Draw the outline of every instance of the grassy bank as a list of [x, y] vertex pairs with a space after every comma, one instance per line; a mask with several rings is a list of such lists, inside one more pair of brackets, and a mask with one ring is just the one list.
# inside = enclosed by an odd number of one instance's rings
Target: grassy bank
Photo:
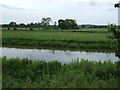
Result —
[[62, 47], [67, 48], [74, 48], [77, 49], [75, 48], [80, 49], [82, 48], [83, 49], [109, 49], [110, 47], [109, 48], [109, 44], [108, 42], [100, 41], [79, 41], [75, 40], [77, 41], [73, 40], [43, 40], [29, 39], [21, 39], [17, 38], [16, 40], [16, 38], [10, 39], [12, 38], [8, 38], [4, 39], [3, 37], [2, 42], [3, 46], [10, 45], [24, 46], [28, 47], [27, 46], [37, 47], [44, 46], [49, 47], [53, 47], [64, 48]]
[[63, 32], [47, 31], [4, 31], [3, 29], [2, 36], [2, 42], [3, 46], [6, 45], [17, 45], [38, 47], [40, 46], [55, 47], [73, 48], [77, 48], [80, 49], [78, 48], [93, 49], [107, 49], [111, 48], [109, 47], [111, 42], [109, 42], [107, 37], [111, 34], [109, 33], [96, 33], [80, 32]]
[[119, 84], [118, 86], [119, 75], [120, 73], [118, 72], [120, 69], [119, 65], [117, 64], [120, 64], [119, 62], [116, 62], [114, 63], [110, 61], [101, 62], [91, 61], [81, 60], [79, 63], [78, 61], [72, 62], [68, 64], [61, 64], [60, 62], [54, 61], [50, 62], [40, 61], [34, 61], [26, 59], [21, 60], [17, 58], [18, 59], [10, 59], [2, 58], [2, 63], [3, 69], [2, 67], [3, 75], [3, 81], [2, 79], [3, 88], [118, 88]]

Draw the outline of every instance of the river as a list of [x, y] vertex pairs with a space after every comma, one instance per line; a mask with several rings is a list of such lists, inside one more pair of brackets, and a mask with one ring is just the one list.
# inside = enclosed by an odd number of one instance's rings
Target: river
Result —
[[0, 51], [2, 51], [2, 56], [0, 56], [1, 57], [6, 56], [8, 58], [21, 58], [19, 59], [27, 58], [33, 60], [40, 60], [51, 61], [56, 60], [62, 63], [67, 63], [73, 61], [71, 60], [76, 60], [80, 59], [79, 60], [83, 59], [92, 61], [93, 60], [99, 61], [99, 60], [103, 61], [108, 60], [117, 61], [120, 59], [114, 55], [116, 54], [114, 53], [110, 53], [96, 52], [92, 52], [78, 51], [62, 50], [57, 50], [41, 49], [24, 49], [12, 48], [4, 47], [0, 47]]

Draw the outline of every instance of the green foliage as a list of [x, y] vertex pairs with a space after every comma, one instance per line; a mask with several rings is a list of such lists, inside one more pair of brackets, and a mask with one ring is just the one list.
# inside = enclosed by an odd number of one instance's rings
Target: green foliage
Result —
[[33, 30], [33, 28], [30, 28], [30, 30]]
[[17, 24], [17, 23], [12, 21], [12, 22], [9, 23], [9, 26], [14, 28]]
[[120, 58], [120, 30], [118, 29], [117, 31], [116, 27], [117, 29], [116, 25], [112, 24], [108, 26], [108, 30], [114, 34], [111, 36], [110, 36], [114, 41], [113, 46], [114, 44], [113, 48], [115, 49], [116, 55], [117, 56]]
[[13, 28], [13, 30], [17, 30], [17, 28]]
[[42, 27], [48, 29], [50, 25], [50, 24], [52, 21], [53, 20], [49, 17], [45, 18], [42, 18], [41, 23]]
[[120, 8], [120, 2], [116, 4], [113, 6], [116, 8]]
[[35, 30], [31, 31], [18, 31], [20, 30], [13, 31], [9, 31], [3, 30], [2, 35], [2, 42], [3, 46], [6, 45], [10, 45], [27, 46], [32, 46], [36, 47], [36, 46], [40, 47], [38, 46], [56, 47], [72, 48], [76, 48], [80, 49], [79, 48], [91, 49], [95, 48], [93, 49], [109, 49], [110, 43], [111, 43], [113, 42], [109, 42], [107, 36], [112, 35], [109, 33], [89, 33], [83, 32], [85, 33], [77, 32], [64, 32], [48, 31], [33, 31]]
[[10, 30], [10, 28], [7, 29]]
[[63, 48], [68, 48], [81, 49], [79, 48], [86, 49], [110, 49], [109, 44], [109, 42], [99, 41], [83, 41], [69, 40], [53, 40], [55, 39], [51, 40], [43, 40], [29, 39], [21, 39], [17, 38], [19, 39], [11, 38], [13, 39], [9, 38], [5, 38], [7, 39], [3, 39], [2, 43], [4, 47], [4, 45], [8, 45], [12, 46], [10, 45], [14, 46], [12, 45], [17, 46], [29, 46], [36, 47], [45, 46], [50, 47], [54, 47], [58, 48], [57, 47], [61, 48], [65, 47]]
[[33, 39], [42, 40], [40, 39], [45, 40], [69, 40], [84, 41], [106, 41], [109, 39], [106, 37], [112, 34], [108, 33], [89, 33], [83, 32], [85, 33], [77, 32], [63, 32], [47, 31], [43, 30], [45, 31], [18, 31], [20, 30], [14, 31], [9, 31], [3, 30], [2, 33], [3, 38], [17, 38], [15, 39], [20, 38], [29, 39]]
[[116, 25], [115, 24], [112, 24], [108, 25], [108, 30], [112, 32], [114, 32], [116, 28]]
[[3, 59], [2, 57], [3, 71], [3, 78], [2, 82], [3, 84], [3, 88], [101, 88], [99, 87], [108, 88], [118, 88], [119, 72], [120, 68], [118, 65], [119, 62], [115, 62], [107, 61], [101, 62], [84, 60], [78, 61], [80, 60], [74, 60], [73, 62], [66, 64], [61, 64], [61, 63], [57, 61], [47, 62], [42, 60], [40, 61], [34, 61], [27, 59], [20, 60], [19, 58], [15, 59], [8, 59], [4, 57]]
[[112, 24], [110, 25], [108, 25], [108, 31], [112, 32], [113, 33], [112, 37], [116, 39], [117, 38], [119, 37], [119, 31], [116, 30], [117, 26], [116, 28], [116, 25]]
[[58, 20], [58, 27], [62, 29], [78, 29], [77, 25], [76, 20], [71, 19], [67, 19], [63, 20], [62, 19]]

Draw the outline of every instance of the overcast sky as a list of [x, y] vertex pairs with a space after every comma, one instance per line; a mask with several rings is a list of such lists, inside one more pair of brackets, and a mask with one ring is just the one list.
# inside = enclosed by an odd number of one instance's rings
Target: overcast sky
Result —
[[25, 23], [36, 22], [40, 22], [42, 17], [51, 17], [53, 21], [57, 21], [60, 19], [64, 19], [68, 18], [72, 19], [76, 19], [77, 23], [82, 24], [106, 24], [113, 23], [117, 24], [118, 20], [118, 9], [114, 8], [114, 4], [120, 1], [118, 0], [0, 0], [0, 5], [2, 12], [0, 10], [0, 15], [2, 15], [2, 22], [0, 22], [1, 23], [8, 23], [12, 21], [16, 21], [18, 23]]

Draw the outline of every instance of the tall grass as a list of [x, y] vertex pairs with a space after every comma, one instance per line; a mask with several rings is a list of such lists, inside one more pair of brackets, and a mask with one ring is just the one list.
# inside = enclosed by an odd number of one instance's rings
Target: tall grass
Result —
[[8, 38], [10, 39], [6, 38], [8, 39], [1, 39], [3, 40], [2, 42], [3, 46], [9, 46], [7, 45], [18, 46], [24, 46], [28, 47], [26, 46], [39, 47], [43, 46], [46, 47], [44, 46], [49, 47], [64, 48], [62, 47], [66, 48], [81, 49], [110, 49], [110, 42], [100, 41], [83, 41], [79, 42], [81, 41], [71, 40], [43, 40], [29, 39], [21, 39], [17, 38], [19, 39], [13, 39], [15, 38], [12, 39]]
[[2, 84], [3, 82], [3, 88], [118, 88], [119, 74], [120, 74], [119, 72], [120, 68], [118, 64], [120, 64], [119, 62], [114, 62], [114, 63], [110, 61], [99, 62], [93, 61], [84, 60], [78, 61], [79, 60], [66, 64], [61, 64], [61, 63], [57, 61], [47, 62], [42, 60], [38, 61], [34, 61], [27, 59], [20, 60], [19, 58], [13, 59], [8, 59], [4, 57], [3, 59], [2, 57], [2, 61], [3, 69], [2, 67], [3, 73], [3, 79]]

